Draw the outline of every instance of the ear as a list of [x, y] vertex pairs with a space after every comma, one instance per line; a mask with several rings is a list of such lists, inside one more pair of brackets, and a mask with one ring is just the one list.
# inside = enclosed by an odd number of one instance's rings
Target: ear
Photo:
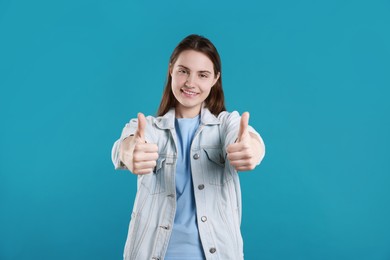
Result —
[[218, 80], [220, 76], [220, 72], [218, 72], [218, 73], [214, 79], [212, 86], [214, 86]]
[[168, 67], [169, 73], [169, 75], [172, 77], [173, 68], [172, 63], [169, 63], [169, 69]]

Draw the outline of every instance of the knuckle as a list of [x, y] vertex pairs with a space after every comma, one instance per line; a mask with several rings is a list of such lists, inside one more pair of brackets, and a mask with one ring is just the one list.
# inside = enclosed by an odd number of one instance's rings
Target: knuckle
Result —
[[133, 156], [133, 161], [135, 162], [139, 162], [141, 158], [140, 159], [140, 154], [138, 153], [134, 153]]
[[138, 143], [136, 143], [134, 147], [134, 152], [141, 150], [140, 149], [140, 144]]
[[133, 162], [133, 169], [135, 169], [135, 170], [139, 168], [139, 166], [138, 162]]
[[229, 154], [232, 150], [234, 146], [234, 144], [230, 144], [230, 146], [229, 144], [226, 150]]
[[250, 161], [252, 157], [252, 153], [250, 151], [246, 150], [243, 155], [243, 157], [249, 161]]

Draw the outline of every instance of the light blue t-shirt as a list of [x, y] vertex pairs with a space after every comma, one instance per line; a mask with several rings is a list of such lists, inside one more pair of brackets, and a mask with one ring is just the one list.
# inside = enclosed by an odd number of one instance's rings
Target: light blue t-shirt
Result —
[[177, 208], [172, 232], [165, 258], [167, 260], [203, 260], [205, 259], [199, 235], [196, 216], [196, 207], [191, 173], [190, 156], [190, 147], [196, 131], [198, 129], [200, 121], [200, 115], [194, 118], [175, 118], [175, 127], [177, 135], [178, 156], [177, 160], [175, 181], [176, 183], [176, 192]]

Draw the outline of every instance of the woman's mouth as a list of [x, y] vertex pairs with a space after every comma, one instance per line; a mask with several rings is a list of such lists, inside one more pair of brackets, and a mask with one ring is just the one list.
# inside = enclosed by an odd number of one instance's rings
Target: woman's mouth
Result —
[[199, 93], [194, 92], [189, 90], [183, 89], [181, 89], [181, 92], [187, 97], [194, 97], [198, 95]]

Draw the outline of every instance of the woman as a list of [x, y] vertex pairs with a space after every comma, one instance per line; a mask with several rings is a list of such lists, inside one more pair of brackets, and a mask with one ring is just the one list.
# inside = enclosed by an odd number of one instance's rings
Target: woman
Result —
[[120, 139], [115, 142], [112, 152], [113, 163], [117, 169], [128, 169], [133, 173], [138, 175], [138, 188], [133, 208], [123, 259], [163, 259], [168, 260], [243, 259], [243, 243], [240, 230], [241, 214], [241, 193], [237, 171], [246, 171], [254, 169], [261, 161], [265, 152], [264, 144], [259, 134], [248, 125], [249, 113], [244, 113], [241, 118], [237, 112], [230, 113], [225, 111], [220, 58], [215, 46], [206, 38], [196, 35], [190, 35], [180, 42], [170, 57], [167, 80], [157, 117], [145, 116], [140, 112], [137, 119], [133, 119], [124, 128]]

